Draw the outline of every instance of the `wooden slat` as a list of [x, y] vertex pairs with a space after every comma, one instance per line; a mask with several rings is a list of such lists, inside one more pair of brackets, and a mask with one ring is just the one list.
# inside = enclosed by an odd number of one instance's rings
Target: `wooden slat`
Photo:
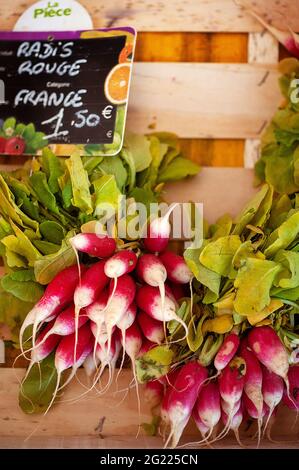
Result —
[[184, 155], [200, 165], [208, 167], [243, 167], [244, 140], [238, 139], [180, 139], [181, 147]]
[[275, 67], [269, 66], [242, 64], [238, 65], [220, 64], [195, 64], [181, 63], [177, 64], [165, 63], [136, 63], [134, 69], [129, 106], [128, 127], [138, 132], [147, 132], [151, 129], [172, 131], [185, 138], [257, 138], [278, 105], [281, 98], [277, 83], [277, 75]]
[[135, 56], [135, 62], [211, 62], [234, 63], [247, 63], [247, 50], [248, 34], [242, 33], [215, 33], [217, 34], [188, 32], [183, 33], [175, 32], [162, 32], [158, 33], [146, 32], [140, 32], [137, 37]]

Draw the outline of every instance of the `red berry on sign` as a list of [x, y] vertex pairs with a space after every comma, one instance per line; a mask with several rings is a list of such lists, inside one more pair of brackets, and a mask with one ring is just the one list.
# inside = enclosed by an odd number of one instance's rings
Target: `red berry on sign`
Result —
[[24, 139], [20, 137], [12, 137], [8, 139], [5, 146], [5, 153], [19, 155], [23, 154], [25, 150], [26, 144]]
[[4, 153], [5, 151], [6, 142], [6, 138], [2, 137], [0, 137], [0, 153]]

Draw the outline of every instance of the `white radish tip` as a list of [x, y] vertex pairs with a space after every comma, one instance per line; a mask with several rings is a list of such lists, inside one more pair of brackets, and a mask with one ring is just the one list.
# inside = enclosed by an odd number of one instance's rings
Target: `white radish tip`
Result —
[[89, 242], [87, 237], [82, 233], [79, 234], [70, 239], [71, 244], [78, 250], [80, 251], [81, 250], [88, 248]]
[[159, 217], [155, 219], [150, 223], [150, 237], [155, 238], [168, 238], [170, 234], [171, 228], [171, 226], [167, 218], [161, 217]]

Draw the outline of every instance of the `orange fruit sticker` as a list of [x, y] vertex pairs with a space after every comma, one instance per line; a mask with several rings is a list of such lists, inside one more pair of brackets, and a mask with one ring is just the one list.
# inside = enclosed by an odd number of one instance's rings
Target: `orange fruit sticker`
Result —
[[127, 63], [122, 63], [115, 66], [109, 73], [105, 81], [104, 89], [105, 95], [109, 102], [118, 105], [125, 103], [127, 98], [131, 68], [131, 65]]
[[120, 53], [119, 58], [119, 63], [124, 63], [131, 60], [132, 59], [133, 47], [133, 46], [129, 44], [124, 47]]

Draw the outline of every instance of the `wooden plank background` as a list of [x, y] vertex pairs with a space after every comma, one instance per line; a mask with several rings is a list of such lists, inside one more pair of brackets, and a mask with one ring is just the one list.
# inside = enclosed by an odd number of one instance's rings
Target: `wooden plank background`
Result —
[[[259, 39], [265, 44], [263, 29], [235, 0], [159, 0], [130, 0], [126, 1], [82, 0], [83, 4], [91, 14], [95, 28], [131, 24], [138, 30], [136, 62], [130, 105], [129, 123], [132, 128], [143, 132], [148, 130], [148, 126], [160, 129], [177, 131], [181, 135], [183, 148], [190, 158], [204, 166], [244, 166], [244, 151], [249, 154], [249, 167], [252, 153], [256, 153], [256, 141], [265, 120], [269, 119], [279, 99], [279, 93], [273, 67], [256, 70], [256, 63], [250, 68], [242, 64], [252, 61], [248, 49], [252, 38]], [[299, 20], [298, 16], [299, 0], [262, 0], [258, 2], [242, 0], [242, 4], [254, 4], [256, 9], [275, 26], [281, 27], [285, 21], [295, 30], [299, 30]], [[1, 29], [12, 29], [18, 17], [35, 0], [0, 1]], [[211, 86], [207, 73], [207, 66], [200, 67], [202, 63], [218, 62], [218, 68], [211, 68], [215, 74]], [[177, 105], [173, 120], [165, 110], [172, 99]], [[227, 72], [226, 63], [238, 64], [239, 76]], [[257, 89], [261, 75], [270, 71], [264, 86]], [[226, 96], [232, 98], [233, 105], [221, 107]], [[185, 107], [185, 99], [191, 104], [194, 97], [194, 107], [191, 113]], [[277, 60], [267, 60], [267, 50], [261, 62], [273, 64]], [[164, 88], [160, 91], [159, 80], [160, 75], [164, 75]], [[210, 108], [207, 119], [203, 118], [203, 112]], [[211, 100], [205, 100], [206, 91], [211, 96]], [[147, 99], [148, 106], [143, 106], [143, 98]], [[215, 80], [219, 84], [213, 94]], [[254, 140], [246, 143], [244, 139], [249, 137]], [[258, 122], [254, 122], [254, 115], [258, 116]], [[241, 87], [245, 89], [240, 99]], [[246, 117], [247, 104], [250, 109]], [[167, 89], [167, 79], [171, 89]], [[223, 83], [222, 98], [219, 103]], [[195, 62], [194, 67], [188, 65]]]

